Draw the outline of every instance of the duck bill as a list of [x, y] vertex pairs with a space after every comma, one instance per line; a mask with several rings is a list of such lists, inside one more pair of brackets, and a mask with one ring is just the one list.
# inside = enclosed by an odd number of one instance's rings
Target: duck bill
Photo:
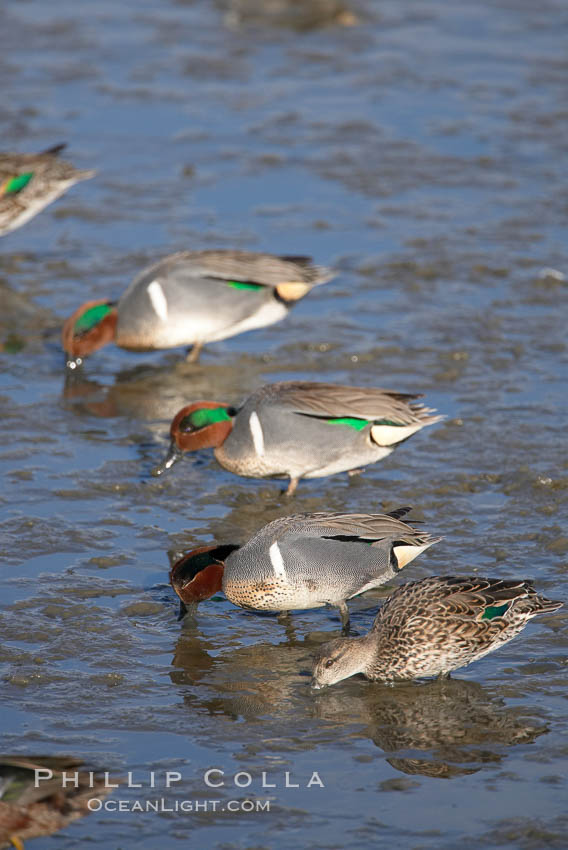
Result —
[[174, 440], [172, 440], [170, 446], [168, 453], [164, 461], [151, 472], [155, 476], [159, 476], [172, 467], [183, 455], [183, 451], [179, 449]]
[[177, 621], [179, 622], [184, 619], [184, 618], [188, 611], [188, 609], [184, 602], [180, 599], [179, 609], [177, 617]]

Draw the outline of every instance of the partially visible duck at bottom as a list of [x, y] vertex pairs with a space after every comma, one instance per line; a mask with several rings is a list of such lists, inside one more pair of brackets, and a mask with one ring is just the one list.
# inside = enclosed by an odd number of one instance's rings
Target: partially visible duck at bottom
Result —
[[344, 632], [349, 630], [349, 614], [346, 601], [388, 581], [426, 549], [441, 539], [418, 530], [400, 519], [412, 509], [404, 507], [387, 514], [351, 514], [329, 513], [301, 514], [280, 518], [266, 525], [241, 548], [233, 545], [200, 547], [185, 555], [174, 564], [170, 573], [171, 583], [180, 600], [180, 619], [185, 613], [188, 605], [202, 601], [222, 590], [230, 601], [243, 608], [276, 612], [332, 606], [339, 608]]
[[95, 810], [95, 801], [101, 801], [123, 781], [91, 770], [78, 770], [82, 762], [75, 758], [64, 756], [44, 756], [0, 755], [0, 848], [12, 846], [19, 850], [24, 850], [24, 840], [53, 834], [65, 828], [71, 823]]
[[387, 457], [395, 447], [423, 428], [445, 418], [416, 400], [422, 396], [381, 389], [347, 386], [325, 383], [292, 381], [266, 385], [254, 392], [238, 409], [219, 402], [202, 401], [187, 405], [177, 413], [170, 427], [171, 444], [168, 456], [154, 472], [158, 475], [169, 469], [184, 452], [213, 447], [216, 458], [222, 467], [238, 475], [249, 477], [290, 477], [286, 495], [293, 495], [300, 479], [321, 477], [358, 469]]
[[427, 677], [446, 677], [453, 671], [479, 659], [513, 639], [535, 615], [557, 611], [564, 603], [549, 600], [537, 593], [530, 580], [507, 580], [472, 577], [466, 578], [434, 576], [400, 586], [385, 602], [379, 611], [369, 633], [363, 637], [336, 639], [321, 646], [314, 660], [312, 688], [319, 689], [360, 673], [372, 681], [392, 682]]

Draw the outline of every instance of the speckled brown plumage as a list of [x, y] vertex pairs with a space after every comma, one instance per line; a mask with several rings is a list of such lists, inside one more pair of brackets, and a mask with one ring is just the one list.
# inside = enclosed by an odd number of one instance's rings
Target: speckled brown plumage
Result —
[[513, 581], [497, 579], [444, 577], [435, 576], [401, 586], [385, 603], [377, 615], [371, 631], [361, 638], [328, 642], [320, 650], [314, 664], [314, 687], [330, 684], [360, 672], [371, 680], [394, 681], [447, 674], [480, 658], [514, 638], [534, 615], [555, 612], [564, 603], [549, 600], [539, 595], [528, 580]]
[[[17, 846], [26, 839], [52, 834], [64, 828], [69, 824], [89, 813], [88, 800], [104, 799], [111, 789], [107, 787], [103, 778], [77, 769], [81, 764], [81, 760], [65, 757], [38, 757], [0, 756], [0, 847]], [[35, 785], [35, 769], [52, 770], [52, 779], [43, 778]], [[67, 771], [69, 777], [77, 771], [77, 788], [71, 783], [64, 786], [62, 780], [62, 771]]]

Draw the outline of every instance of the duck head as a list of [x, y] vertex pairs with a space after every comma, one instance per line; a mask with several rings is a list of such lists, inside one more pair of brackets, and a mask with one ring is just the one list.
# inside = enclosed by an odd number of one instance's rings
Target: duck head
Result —
[[193, 451], [204, 448], [217, 448], [225, 441], [233, 427], [233, 419], [236, 414], [236, 410], [230, 406], [217, 402], [199, 401], [183, 407], [175, 416], [170, 427], [171, 444], [168, 454], [162, 464], [154, 470], [154, 475], [160, 475], [168, 469], [187, 451]]
[[65, 321], [62, 331], [62, 344], [68, 358], [66, 366], [70, 369], [76, 369], [85, 357], [114, 340], [116, 333], [117, 316], [116, 303], [105, 300], [91, 300], [82, 305]]
[[359, 638], [340, 638], [327, 642], [320, 647], [314, 658], [313, 663], [311, 689], [318, 690], [364, 671], [368, 659], [369, 649], [373, 649], [367, 635]]
[[174, 563], [170, 571], [170, 582], [180, 600], [180, 607], [178, 619], [182, 619], [187, 611], [187, 605], [196, 604], [209, 598], [215, 593], [221, 590], [225, 559], [234, 551], [240, 547], [228, 543], [227, 545], [199, 547], [184, 555]]

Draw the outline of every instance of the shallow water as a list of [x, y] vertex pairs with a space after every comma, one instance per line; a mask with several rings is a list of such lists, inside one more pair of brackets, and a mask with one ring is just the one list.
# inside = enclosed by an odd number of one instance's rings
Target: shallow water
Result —
[[[294, 510], [379, 510], [410, 503], [429, 530], [446, 538], [408, 569], [408, 579], [443, 573], [534, 577], [547, 596], [565, 600], [567, 568], [566, 355], [567, 65], [565, 51], [568, 10], [561, 0], [480, 2], [272, 2], [262, 15], [254, 2], [13, 2], [0, 9], [2, 149], [35, 150], [67, 139], [67, 159], [99, 172], [0, 244], [1, 441], [2, 503], [2, 751], [28, 754], [70, 753], [118, 777], [132, 770], [143, 789], [121, 787], [108, 800], [220, 801], [216, 811], [142, 813], [96, 812], [34, 848], [72, 847], [91, 840], [112, 848], [183, 846], [189, 835], [215, 848], [376, 846], [380, 842], [416, 848], [565, 846], [568, 743], [566, 613], [539, 617], [517, 640], [449, 681], [385, 688], [355, 678], [314, 696], [306, 678], [315, 646], [339, 632], [336, 611], [294, 613], [289, 623], [244, 612], [218, 596], [180, 624], [167, 576], [169, 556], [210, 540], [242, 542], [265, 522]], [[210, 452], [187, 458], [159, 480], [150, 475], [166, 448], [168, 420], [187, 399], [212, 398], [235, 403], [264, 382], [298, 377], [419, 391], [447, 417], [356, 478], [339, 477], [301, 482], [293, 505], [282, 499], [280, 482], [239, 479], [217, 466]], [[62, 320], [83, 300], [118, 295], [145, 263], [174, 250], [214, 246], [310, 255], [339, 269], [337, 278], [305, 299], [278, 325], [208, 346], [198, 367], [183, 363], [180, 351], [136, 356], [108, 346], [88, 360], [82, 374], [65, 383], [58, 335]], [[370, 626], [382, 588], [351, 603], [353, 626], [362, 633]], [[270, 801], [270, 811], [226, 811], [229, 800]], [[225, 770], [225, 787], [208, 788], [203, 775], [210, 767]], [[252, 775], [251, 787], [236, 788], [231, 778], [241, 770]], [[164, 788], [166, 769], [183, 774], [175, 789]], [[315, 770], [326, 786], [304, 787]]]

